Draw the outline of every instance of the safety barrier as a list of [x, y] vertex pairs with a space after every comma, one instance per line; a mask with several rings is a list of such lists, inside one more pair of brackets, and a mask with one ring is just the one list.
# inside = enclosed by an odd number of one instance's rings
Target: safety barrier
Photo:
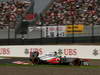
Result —
[[91, 59], [100, 59], [100, 46], [98, 45], [99, 46], [93, 45], [88, 45], [90, 46], [86, 45], [56, 45], [58, 46], [54, 45], [33, 45], [27, 46], [29, 45], [23, 46], [24, 45], [20, 46], [0, 46], [0, 56], [5, 57], [29, 57], [31, 52], [38, 51], [40, 55], [41, 56], [45, 56], [50, 54], [54, 54], [52, 53], [57, 52], [57, 55], [60, 56], [65, 56], [69, 58], [76, 58]]

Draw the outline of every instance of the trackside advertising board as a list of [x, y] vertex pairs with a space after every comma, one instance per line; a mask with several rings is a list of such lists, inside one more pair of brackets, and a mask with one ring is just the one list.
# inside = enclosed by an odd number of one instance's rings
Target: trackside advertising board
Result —
[[[84, 25], [78, 24], [80, 25], [72, 25], [58, 26], [42, 26], [42, 36], [45, 37], [53, 38], [54, 37], [66, 37], [68, 35], [66, 34], [71, 34], [72, 36], [73, 32], [75, 34], [82, 33], [84, 30]], [[30, 27], [30, 32], [32, 30]], [[40, 28], [41, 28], [41, 27], [40, 26]]]
[[100, 46], [88, 45], [90, 46], [86, 45], [66, 45], [68, 46], [64, 45], [56, 45], [58, 46], [54, 45], [43, 45], [45, 46], [39, 45], [36, 45], [32, 46], [0, 46], [0, 56], [7, 57], [29, 57], [31, 52], [38, 51], [39, 53], [40, 58], [42, 56], [48, 55], [55, 52], [56, 51], [58, 56], [63, 56], [75, 58], [91, 59], [100, 59]]

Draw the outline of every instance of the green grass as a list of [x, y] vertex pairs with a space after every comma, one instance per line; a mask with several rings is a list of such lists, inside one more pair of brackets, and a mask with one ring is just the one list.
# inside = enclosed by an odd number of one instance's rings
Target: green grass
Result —
[[90, 69], [94, 68], [92, 69], [96, 68], [100, 68], [100, 66], [73, 66], [61, 65], [31, 65], [33, 64], [24, 65], [12, 64], [0, 64], [0, 66], [5, 66], [18, 67], [38, 67], [39, 68], [40, 67], [45, 68], [43, 67], [47, 68], [45, 67], [49, 68], [47, 67], [58, 68], [78, 68], [82, 69], [89, 68], [87, 69], [91, 68]]

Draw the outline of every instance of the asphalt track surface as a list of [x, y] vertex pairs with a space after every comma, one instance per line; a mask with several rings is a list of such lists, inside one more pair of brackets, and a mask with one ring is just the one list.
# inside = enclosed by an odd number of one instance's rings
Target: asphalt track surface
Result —
[[63, 67], [65, 68], [61, 67], [56, 67], [58, 68], [54, 67], [16, 67], [12, 66], [14, 67], [10, 66], [12, 67], [8, 66], [3, 66], [5, 67], [1, 66], [0, 69], [0, 75], [100, 75], [100, 69], [96, 69], [95, 67], [94, 69], [92, 68], [93, 69], [87, 68], [69, 68]]
[[[51, 65], [48, 66], [44, 65], [35, 65], [37, 66], [33, 65], [27, 66], [26, 65], [22, 66], [18, 65], [20, 66], [13, 66], [11, 65], [9, 66], [5, 64], [14, 64], [11, 62], [18, 61], [29, 62], [29, 59], [24, 59], [14, 58], [12, 59], [0, 59], [0, 75], [90, 75], [88, 74], [93, 75], [100, 75], [100, 67], [99, 68], [93, 67], [95, 68], [87, 68], [73, 67], [68, 66], [64, 65], [62, 66], [61, 64], [60, 66], [54, 65], [53, 66]], [[90, 63], [93, 65], [100, 66], [100, 62], [100, 61], [91, 61]]]

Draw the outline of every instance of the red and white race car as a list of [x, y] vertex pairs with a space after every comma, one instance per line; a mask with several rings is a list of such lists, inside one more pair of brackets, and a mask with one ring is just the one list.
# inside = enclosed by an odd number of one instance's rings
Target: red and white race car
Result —
[[30, 61], [34, 64], [65, 64], [69, 65], [82, 66], [80, 65], [88, 66], [89, 64], [88, 65], [88, 60], [84, 59], [76, 58], [67, 58], [66, 56], [62, 57], [63, 56], [57, 56], [56, 52], [55, 52], [51, 54], [47, 54], [44, 56], [39, 56], [39, 53], [37, 52], [32, 52], [30, 56]]

